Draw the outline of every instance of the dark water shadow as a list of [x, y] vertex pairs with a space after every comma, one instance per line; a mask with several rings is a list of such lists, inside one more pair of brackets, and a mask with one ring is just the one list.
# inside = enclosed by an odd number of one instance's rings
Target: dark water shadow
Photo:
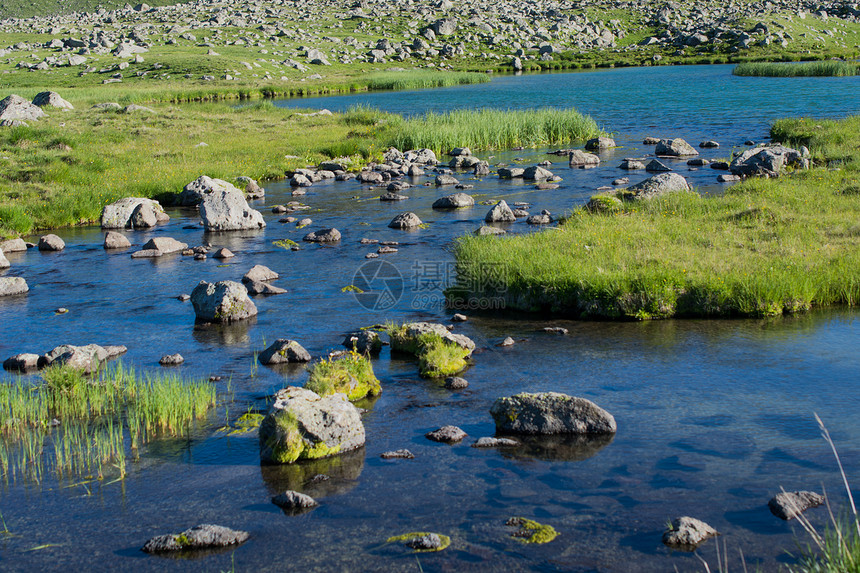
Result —
[[728, 522], [737, 527], [739, 527], [760, 535], [776, 535], [785, 534], [791, 531], [791, 527], [785, 522], [776, 517], [771, 513], [766, 504], [762, 504], [751, 508], [725, 512], [724, 516]]
[[501, 455], [506, 458], [517, 459], [534, 459], [548, 461], [581, 461], [591, 458], [613, 441], [615, 434], [567, 434], [565, 435], [535, 436], [525, 436], [521, 435], [509, 436], [520, 442], [520, 446], [500, 448]]
[[[354, 451], [323, 459], [303, 461], [291, 464], [260, 465], [261, 476], [270, 495], [276, 495], [288, 490], [298, 491], [316, 498], [345, 493], [357, 487], [357, 481], [363, 470], [367, 451], [363, 447]], [[329, 479], [313, 479], [321, 475], [327, 476]]]

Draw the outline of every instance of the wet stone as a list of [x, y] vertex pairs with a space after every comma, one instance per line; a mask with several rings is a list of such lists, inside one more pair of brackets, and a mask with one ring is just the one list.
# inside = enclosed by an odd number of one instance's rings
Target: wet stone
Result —
[[479, 448], [515, 447], [520, 445], [519, 441], [509, 438], [482, 437], [472, 444], [472, 447]]
[[685, 516], [673, 520], [670, 527], [665, 531], [662, 537], [662, 542], [666, 545], [672, 548], [691, 551], [706, 540], [719, 534], [715, 529], [703, 521], [690, 517]]
[[142, 547], [142, 551], [149, 553], [154, 553], [224, 547], [241, 544], [249, 538], [249, 533], [221, 526], [208, 524], [202, 524], [186, 530], [179, 534], [169, 534], [153, 537]]
[[407, 449], [398, 449], [398, 450], [384, 452], [379, 456], [384, 459], [414, 459], [415, 456]]
[[795, 491], [793, 492], [781, 492], [774, 497], [768, 502], [768, 506], [771, 512], [777, 517], [787, 521], [793, 519], [808, 509], [820, 506], [826, 501], [824, 495], [809, 491]]
[[304, 510], [316, 507], [320, 504], [310, 496], [296, 491], [288, 490], [272, 498], [272, 503], [285, 510]]
[[159, 364], [163, 366], [170, 366], [179, 365], [183, 363], [184, 359], [181, 354], [177, 353], [175, 354], [162, 356], [160, 360], [159, 359]]
[[449, 377], [445, 379], [444, 385], [445, 389], [456, 390], [468, 388], [469, 384], [467, 380], [461, 377]]
[[426, 438], [434, 441], [446, 443], [452, 443], [459, 442], [468, 435], [458, 427], [450, 425], [446, 425], [436, 430], [429, 432], [425, 435]]

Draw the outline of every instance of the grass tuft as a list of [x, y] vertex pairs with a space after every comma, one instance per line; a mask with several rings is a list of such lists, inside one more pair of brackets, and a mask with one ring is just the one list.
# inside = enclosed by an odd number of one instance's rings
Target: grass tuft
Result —
[[860, 74], [860, 64], [852, 62], [834, 61], [821, 61], [817, 62], [790, 63], [774, 62], [743, 62], [735, 66], [732, 73], [738, 76], [784, 77], [841, 77], [854, 76]]
[[344, 393], [351, 402], [370, 396], [381, 394], [381, 384], [374, 374], [371, 362], [368, 358], [354, 351], [350, 351], [344, 355], [321, 360], [313, 365], [306, 388], [322, 396], [338, 393]]

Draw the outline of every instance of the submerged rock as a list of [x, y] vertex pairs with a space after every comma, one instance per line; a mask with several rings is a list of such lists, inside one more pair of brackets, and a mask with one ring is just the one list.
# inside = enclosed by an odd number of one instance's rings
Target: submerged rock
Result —
[[319, 506], [318, 502], [310, 496], [296, 491], [289, 490], [271, 498], [271, 502], [284, 510], [291, 511], [300, 511], [310, 509]]
[[461, 377], [452, 376], [445, 379], [444, 386], [447, 389], [454, 390], [458, 390], [468, 388], [469, 384], [467, 380]]
[[257, 308], [248, 296], [247, 290], [242, 284], [232, 281], [222, 281], [215, 283], [209, 283], [202, 280], [192, 291], [191, 300], [198, 321], [208, 322], [227, 323], [249, 318], [257, 314]]
[[160, 360], [159, 359], [159, 364], [163, 366], [172, 366], [179, 365], [184, 363], [184, 358], [181, 354], [177, 353], [176, 354], [166, 355], [162, 356]]
[[326, 243], [331, 243], [341, 241], [341, 235], [340, 231], [334, 228], [325, 228], [327, 229], [322, 229], [309, 233], [302, 239], [307, 242]]
[[299, 343], [294, 340], [279, 338], [258, 356], [260, 363], [267, 365], [272, 365], [288, 363], [303, 363], [311, 361], [311, 356]]
[[261, 424], [259, 434], [261, 462], [266, 463], [292, 463], [301, 459], [313, 459], [331, 456], [359, 448], [365, 444], [365, 430], [358, 410], [344, 394], [338, 393], [323, 397], [309, 390], [291, 386], [277, 392], [271, 409]]
[[32, 370], [38, 368], [39, 355], [30, 353], [21, 353], [6, 359], [3, 363], [3, 367], [5, 370], [16, 371], [23, 371]]
[[521, 393], [513, 396], [496, 399], [490, 411], [499, 432], [531, 434], [549, 434], [572, 433], [580, 434], [601, 433], [616, 433], [616, 423], [613, 416], [589, 400], [555, 392], [543, 392], [539, 393]]
[[384, 452], [379, 456], [384, 459], [414, 459], [415, 456], [409, 450], [405, 449], [400, 449], [398, 450]]
[[425, 437], [433, 441], [447, 443], [453, 443], [458, 442], [467, 436], [466, 432], [456, 426], [450, 425], [446, 425], [436, 430], [426, 433]]
[[451, 333], [445, 326], [438, 323], [418, 322], [404, 324], [397, 332], [391, 334], [391, 350], [417, 354], [421, 351], [421, 337], [427, 334], [433, 334], [437, 335], [446, 341], [457, 345], [470, 351], [475, 350], [475, 343], [471, 339], [464, 335]]
[[519, 441], [509, 438], [483, 437], [480, 437], [471, 447], [480, 448], [516, 447], [520, 445]]
[[706, 540], [719, 534], [716, 530], [706, 523], [700, 520], [690, 517], [683, 516], [673, 520], [670, 527], [663, 533], [662, 542], [666, 545], [673, 548], [684, 550], [692, 550]]
[[826, 501], [824, 495], [809, 491], [796, 491], [794, 492], [782, 492], [778, 494], [769, 501], [768, 506], [773, 515], [787, 521], [793, 519], [808, 509], [820, 506]]
[[387, 543], [400, 542], [418, 552], [431, 552], [440, 551], [449, 546], [451, 541], [449, 537], [444, 535], [430, 532], [412, 532], [387, 538]]
[[142, 549], [145, 553], [153, 553], [223, 547], [241, 544], [249, 538], [249, 532], [240, 531], [221, 526], [208, 524], [202, 524], [186, 530], [178, 534], [168, 534], [155, 537], [146, 542]]
[[541, 524], [535, 521], [521, 517], [512, 517], [507, 520], [505, 525], [519, 528], [510, 535], [526, 543], [543, 544], [554, 540], [558, 535], [557, 531], [550, 525]]

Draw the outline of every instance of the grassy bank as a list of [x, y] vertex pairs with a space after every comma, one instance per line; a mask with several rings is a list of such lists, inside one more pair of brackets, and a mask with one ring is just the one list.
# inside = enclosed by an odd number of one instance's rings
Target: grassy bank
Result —
[[833, 61], [823, 62], [788, 63], [766, 62], [748, 62], [738, 64], [733, 70], [733, 74], [739, 76], [786, 77], [841, 77], [854, 76], [860, 74], [860, 64], [851, 62]]
[[[407, 148], [430, 146], [439, 153], [460, 145], [475, 149], [574, 141], [597, 132], [593, 121], [571, 110], [479, 111], [412, 119], [361, 107], [342, 114], [307, 116], [293, 109], [276, 107], [269, 102], [259, 102], [238, 108], [222, 103], [152, 106], [154, 113], [139, 111], [131, 114], [91, 109], [84, 104], [70, 112], [55, 111], [26, 127], [0, 129], [0, 236], [30, 233], [34, 230], [97, 222], [104, 205], [126, 196], [154, 197], [168, 204], [184, 185], [203, 174], [230, 181], [244, 175], [262, 181], [284, 177], [284, 171], [336, 157], [351, 156], [357, 168], [370, 159], [378, 159], [389, 145]], [[503, 138], [495, 139], [492, 130], [501, 130]]]
[[[509, 308], [549, 312], [590, 319], [642, 319], [681, 316], [762, 316], [789, 313], [832, 304], [856, 305], [860, 299], [860, 165], [855, 153], [860, 140], [860, 116], [840, 121], [787, 120], [776, 124], [772, 135], [790, 143], [808, 145], [818, 161], [838, 161], [840, 170], [817, 168], [775, 180], [749, 179], [712, 198], [690, 193], [671, 194], [655, 200], [625, 204], [617, 214], [593, 214], [579, 208], [558, 229], [512, 237], [464, 237], [455, 244], [460, 288], [451, 292], [456, 296], [503, 297]], [[500, 279], [503, 285], [495, 291], [481, 286]], [[494, 281], [481, 280], [490, 272]]]
[[64, 476], [93, 475], [101, 478], [108, 472], [124, 475], [127, 456], [137, 457], [140, 448], [147, 442], [157, 437], [186, 435], [193, 421], [203, 417], [215, 403], [215, 386], [205, 382], [185, 381], [174, 375], [139, 375], [119, 364], [102, 371], [93, 379], [66, 367], [52, 367], [43, 371], [36, 382], [18, 378], [0, 381], [0, 476], [5, 482], [20, 479], [39, 481], [49, 474]]

